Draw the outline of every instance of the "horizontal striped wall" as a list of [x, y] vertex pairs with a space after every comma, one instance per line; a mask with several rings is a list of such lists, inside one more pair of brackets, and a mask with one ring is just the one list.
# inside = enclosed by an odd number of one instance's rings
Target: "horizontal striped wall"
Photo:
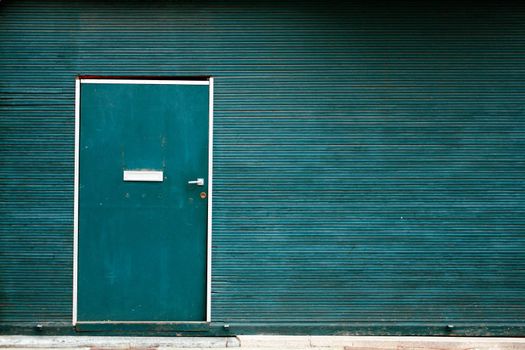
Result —
[[74, 119], [74, 80], [76, 75], [215, 76], [215, 101], [212, 320], [241, 328], [248, 325], [384, 325], [386, 330], [393, 325], [435, 326], [455, 325], [516, 327], [525, 324], [525, 59], [525, 7], [514, 5], [416, 5], [279, 1], [6, 1], [0, 3], [0, 323], [71, 322], [72, 286]]

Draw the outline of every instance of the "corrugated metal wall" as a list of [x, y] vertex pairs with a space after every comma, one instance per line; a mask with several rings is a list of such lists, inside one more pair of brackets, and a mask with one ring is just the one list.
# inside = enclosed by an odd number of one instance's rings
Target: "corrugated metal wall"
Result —
[[362, 324], [392, 326], [401, 325], [430, 326], [447, 324], [517, 326], [525, 324], [525, 59], [525, 9], [516, 5], [451, 7], [446, 5], [401, 6], [392, 4], [225, 1], [1, 1], [0, 16], [0, 323], [48, 321], [69, 322], [71, 315], [74, 103], [74, 75], [212, 75], [216, 78], [215, 119], [213, 276], [212, 319], [236, 325]]

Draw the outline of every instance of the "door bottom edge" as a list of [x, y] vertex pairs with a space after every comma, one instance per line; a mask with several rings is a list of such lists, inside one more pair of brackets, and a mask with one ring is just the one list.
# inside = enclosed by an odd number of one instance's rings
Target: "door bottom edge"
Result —
[[208, 324], [211, 322], [207, 321], [78, 321], [77, 320], [76, 325], [83, 324]]
[[98, 331], [137, 331], [160, 332], [196, 332], [209, 331], [210, 327], [210, 322], [202, 321], [130, 321], [126, 322], [118, 321], [119, 322], [111, 321], [78, 321], [74, 326], [76, 331], [82, 332], [83, 331], [89, 332]]

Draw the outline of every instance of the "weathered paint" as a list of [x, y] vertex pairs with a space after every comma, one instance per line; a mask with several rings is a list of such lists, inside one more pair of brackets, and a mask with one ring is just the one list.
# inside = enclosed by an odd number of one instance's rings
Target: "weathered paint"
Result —
[[522, 334], [525, 321], [525, 119], [523, 115], [525, 60], [525, 10], [523, 5], [367, 5], [363, 3], [311, 2], [161, 2], [3, 1], [0, 16], [0, 148], [0, 207], [2, 218], [0, 241], [0, 320], [3, 324], [70, 321], [71, 311], [74, 103], [75, 74], [114, 75], [215, 76], [214, 235], [212, 321], [230, 324], [233, 332], [291, 332], [385, 334], [450, 334], [445, 325], [454, 324], [453, 334]]

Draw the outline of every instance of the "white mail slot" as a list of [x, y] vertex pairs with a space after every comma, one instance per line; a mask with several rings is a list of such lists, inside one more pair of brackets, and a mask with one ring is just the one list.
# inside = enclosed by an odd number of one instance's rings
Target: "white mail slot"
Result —
[[163, 182], [163, 171], [145, 170], [124, 170], [123, 177], [123, 181], [137, 181], [158, 182]]

